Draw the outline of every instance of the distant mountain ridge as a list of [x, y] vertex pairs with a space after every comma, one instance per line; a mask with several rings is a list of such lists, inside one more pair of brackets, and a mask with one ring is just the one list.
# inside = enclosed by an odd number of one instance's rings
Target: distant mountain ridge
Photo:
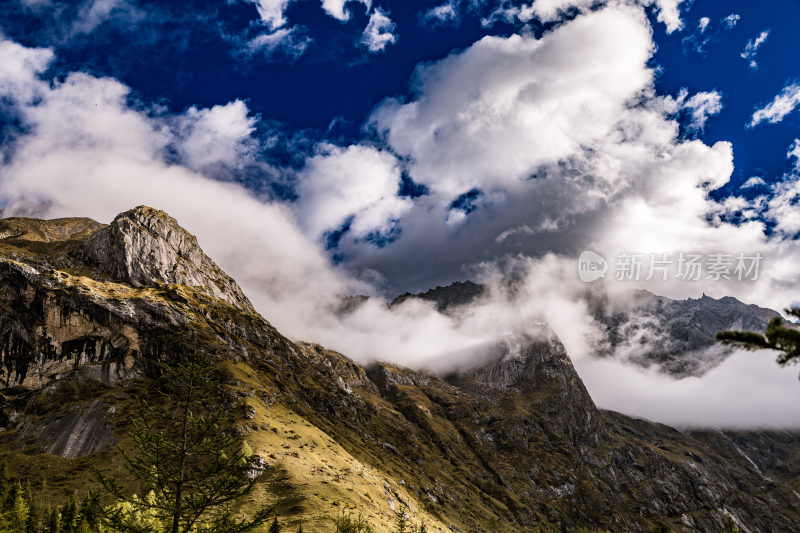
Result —
[[645, 366], [657, 364], [666, 372], [679, 377], [700, 375], [725, 359], [731, 351], [716, 342], [716, 333], [727, 329], [764, 331], [770, 319], [781, 316], [776, 311], [744, 303], [733, 297], [712, 298], [705, 295], [698, 299], [675, 300], [645, 291], [635, 291], [627, 308], [612, 308], [607, 301], [595, 301], [591, 307], [595, 318], [603, 326], [607, 341], [606, 352], [622, 352], [629, 361]]
[[[169, 364], [186, 353], [200, 352], [223, 372], [224, 402], [237, 417], [237, 429], [267, 467], [268, 478], [252, 496], [258, 502], [276, 502], [285, 529], [322, 533], [331, 530], [331, 518], [344, 509], [354, 509], [381, 533], [392, 531], [396, 511], [406, 512], [416, 525], [425, 520], [429, 531], [470, 533], [598, 530], [631, 531], [724, 531], [730, 519], [749, 532], [792, 531], [800, 521], [800, 433], [788, 431], [686, 432], [596, 408], [558, 338], [544, 328], [498, 342], [490, 359], [477, 366], [442, 377], [380, 361], [364, 367], [317, 344], [289, 341], [252, 309], [236, 283], [204, 255], [188, 232], [164, 212], [141, 206], [105, 225], [83, 219], [1, 221], [23, 231], [0, 238], [0, 380], [0, 454], [9, 462], [11, 474], [37, 485], [48, 476], [47, 490], [63, 499], [93, 484], [89, 468], [114, 469], [120, 460], [114, 441], [125, 447], [131, 411], [157, 371], [154, 362]], [[463, 304], [463, 297], [444, 298], [445, 309]]]
[[[658, 365], [663, 371], [677, 377], [701, 375], [724, 360], [732, 351], [716, 343], [716, 332], [728, 329], [764, 331], [769, 320], [781, 315], [776, 311], [744, 303], [733, 297], [712, 298], [705, 295], [696, 299], [677, 300], [657, 295], [645, 290], [635, 290], [623, 304], [613, 302], [607, 297], [587, 293], [586, 299], [591, 314], [604, 333], [603, 341], [595, 346], [596, 355], [604, 357], [616, 355], [640, 366]], [[438, 287], [422, 293], [401, 295], [391, 302], [392, 307], [413, 298], [435, 303], [438, 310], [445, 313], [477, 301], [485, 292], [486, 288], [469, 280]]]
[[419, 293], [413, 294], [408, 292], [398, 296], [389, 303], [390, 307], [398, 305], [409, 299], [414, 298], [435, 303], [438, 311], [445, 312], [459, 306], [470, 304], [484, 294], [485, 290], [483, 286], [468, 280], [463, 282], [458, 281], [446, 286], [438, 286], [423, 293]]

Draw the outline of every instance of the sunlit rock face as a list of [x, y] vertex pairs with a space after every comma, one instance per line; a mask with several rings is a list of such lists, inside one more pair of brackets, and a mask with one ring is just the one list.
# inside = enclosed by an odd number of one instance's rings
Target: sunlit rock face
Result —
[[241, 309], [254, 311], [251, 304], [234, 280], [226, 274], [202, 251], [195, 237], [179, 225], [177, 221], [162, 211], [141, 206], [117, 216], [109, 226], [95, 233], [72, 254], [89, 265], [96, 266], [116, 280], [137, 287], [153, 287], [159, 284], [179, 284], [201, 289], [215, 298], [223, 300]]

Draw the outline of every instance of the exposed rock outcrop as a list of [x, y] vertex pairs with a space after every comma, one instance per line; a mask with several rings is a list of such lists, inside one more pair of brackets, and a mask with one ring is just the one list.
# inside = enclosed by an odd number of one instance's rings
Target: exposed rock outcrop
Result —
[[99, 401], [95, 401], [87, 406], [73, 406], [66, 414], [52, 413], [37, 421], [31, 418], [26, 419], [16, 432], [19, 440], [34, 438], [44, 452], [70, 459], [85, 456], [99, 451], [116, 442], [105, 414], [108, 407]]
[[180, 284], [200, 289], [213, 297], [227, 302], [245, 311], [255, 313], [252, 305], [234, 280], [224, 272], [203, 252], [194, 236], [180, 226], [177, 221], [162, 211], [144, 206], [140, 206], [117, 216], [109, 226], [95, 233], [72, 254], [87, 264], [98, 267], [115, 280], [137, 287], [154, 287], [160, 284]]

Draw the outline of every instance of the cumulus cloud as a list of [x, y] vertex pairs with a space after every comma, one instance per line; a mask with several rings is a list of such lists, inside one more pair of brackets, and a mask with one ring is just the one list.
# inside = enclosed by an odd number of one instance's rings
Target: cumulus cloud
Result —
[[345, 7], [347, 3], [355, 2], [356, 3], [360, 3], [364, 5], [367, 11], [369, 11], [372, 4], [372, 0], [322, 0], [322, 8], [327, 14], [341, 21], [348, 21], [351, 16], [351, 12]]
[[657, 20], [665, 24], [667, 33], [672, 33], [672, 32], [683, 29], [683, 22], [680, 15], [680, 5], [685, 0], [655, 0], [654, 3], [658, 10]]
[[786, 85], [778, 95], [776, 95], [772, 101], [764, 107], [756, 109], [751, 118], [749, 126], [753, 127], [765, 121], [774, 124], [780, 122], [800, 104], [800, 83], [795, 82]]
[[[341, 293], [362, 292], [361, 285], [334, 270], [321, 248], [298, 228], [291, 213], [285, 206], [260, 202], [242, 187], [210, 179], [192, 168], [219, 158], [230, 163], [244, 149], [252, 122], [241, 101], [209, 109], [191, 108], [180, 117], [165, 117], [141, 104], [129, 108], [130, 89], [115, 80], [75, 72], [58, 82], [36, 79], [36, 68], [44, 68], [44, 60], [24, 62], [26, 56], [43, 56], [42, 52], [0, 42], [1, 65], [27, 64], [35, 69], [22, 79], [35, 84], [2, 84], [0, 97], [12, 102], [26, 129], [8, 149], [7, 159], [0, 168], [0, 200], [8, 213], [24, 214], [31, 204], [39, 205], [46, 217], [85, 215], [107, 222], [118, 213], [142, 203], [167, 210], [196, 235], [207, 252], [238, 279], [259, 309], [289, 334], [300, 333], [303, 300], [319, 302]], [[170, 162], [168, 156], [176, 145], [184, 149], [187, 166]], [[213, 152], [206, 157], [184, 143], [192, 138]], [[38, 95], [34, 102], [27, 98], [32, 90]]]
[[0, 40], [0, 90], [0, 94], [13, 94], [16, 100], [23, 104], [29, 103], [43, 91], [43, 85], [39, 76], [48, 66], [55, 56], [51, 50], [42, 48], [27, 48], [8, 40]]
[[183, 158], [184, 163], [189, 167], [196, 170], [216, 164], [224, 164], [230, 166], [237, 166], [251, 159], [258, 145], [252, 135], [255, 129], [256, 118], [248, 115], [249, 111], [245, 103], [239, 99], [224, 105], [220, 105], [202, 109], [192, 106], [176, 120], [179, 140], [177, 147]]
[[796, 206], [800, 200], [800, 139], [796, 139], [788, 148], [786, 158], [793, 160], [794, 168], [784, 176], [782, 180], [774, 184], [771, 189], [771, 194], [768, 200], [761, 210], [757, 212], [755, 216], [762, 216], [774, 223], [774, 231], [788, 239], [797, 239], [800, 235], [800, 214]]
[[367, 25], [361, 37], [361, 44], [366, 47], [369, 51], [374, 53], [382, 51], [388, 46], [397, 42], [397, 36], [395, 33], [396, 26], [389, 17], [387, 13], [377, 7], [371, 14]]
[[410, 200], [396, 197], [402, 180], [399, 162], [392, 155], [368, 146], [356, 145], [343, 148], [323, 143], [316, 155], [307, 160], [305, 169], [300, 173], [298, 190], [299, 198], [296, 207], [302, 225], [307, 233], [317, 238], [348, 223], [350, 234], [360, 239], [372, 233], [383, 234], [391, 232], [391, 221], [399, 219], [410, 207]]
[[742, 58], [748, 61], [748, 66], [753, 70], [757, 70], [758, 66], [756, 59], [757, 53], [759, 49], [767, 40], [770, 30], [764, 30], [755, 39], [751, 39], [746, 42], [745, 48], [740, 55]]
[[[567, 158], [583, 146], [595, 143], [610, 135], [628, 99], [649, 87], [653, 74], [646, 66], [651, 47], [646, 21], [639, 12], [625, 8], [608, 10], [579, 18], [540, 39], [515, 35], [507, 38], [485, 37], [463, 52], [454, 54], [439, 62], [419, 67], [415, 75], [414, 100], [405, 103], [397, 99], [388, 99], [380, 105], [371, 118], [374, 127], [396, 152], [412, 158], [410, 169], [415, 180], [454, 197], [474, 187], [513, 186], [523, 183], [541, 165]], [[568, 54], [563, 51], [581, 40], [585, 43], [580, 54]], [[597, 88], [597, 93], [585, 89], [591, 84]]]

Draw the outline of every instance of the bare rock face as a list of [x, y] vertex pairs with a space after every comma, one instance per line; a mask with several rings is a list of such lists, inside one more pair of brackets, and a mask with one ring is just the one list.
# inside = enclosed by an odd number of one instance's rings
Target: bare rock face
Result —
[[34, 437], [44, 452], [70, 459], [85, 456], [103, 449], [116, 441], [113, 435], [105, 414], [106, 407], [101, 401], [95, 401], [87, 406], [77, 406], [73, 408], [66, 414], [53, 414], [46, 416], [44, 420], [36, 422], [28, 418], [17, 431], [17, 438], [22, 439]]
[[87, 264], [97, 267], [117, 281], [136, 287], [154, 287], [160, 284], [181, 284], [201, 289], [212, 297], [225, 301], [247, 312], [255, 312], [252, 305], [234, 280], [226, 274], [203, 252], [194, 236], [180, 226], [176, 220], [162, 211], [144, 206], [139, 206], [117, 216], [109, 226], [95, 233], [72, 254]]
[[79, 368], [94, 369], [100, 379], [110, 384], [130, 374], [134, 358], [139, 352], [139, 333], [125, 319], [104, 306], [105, 301], [100, 298], [82, 298], [69, 291], [69, 278], [43, 275], [36, 268], [13, 261], [0, 260], [0, 382], [6, 387], [38, 388]]

